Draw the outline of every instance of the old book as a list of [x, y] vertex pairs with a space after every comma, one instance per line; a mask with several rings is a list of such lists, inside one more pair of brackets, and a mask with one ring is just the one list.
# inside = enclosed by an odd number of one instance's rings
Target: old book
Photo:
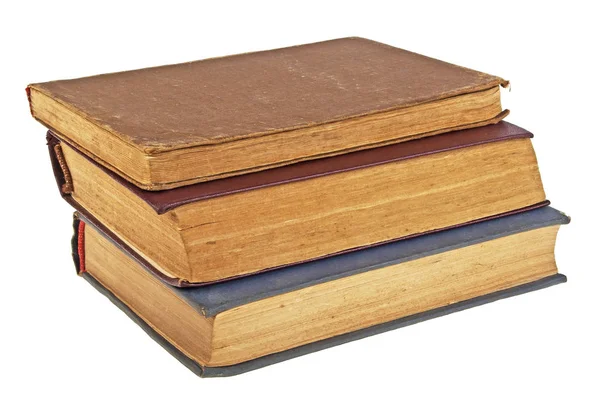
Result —
[[87, 222], [75, 221], [74, 256], [78, 272], [105, 294], [181, 361], [202, 376], [219, 376], [236, 374], [320, 349], [517, 294], [563, 282], [565, 277], [558, 274], [554, 256], [555, 239], [560, 224], [568, 223], [568, 217], [548, 206], [530, 211], [418, 237], [266, 273], [202, 287], [188, 288], [172, 287], [157, 279], [139, 263], [142, 259], [111, 232]]
[[139, 187], [148, 190], [161, 190], [270, 168], [301, 161], [348, 152], [444, 132], [498, 122], [506, 114], [501, 107], [499, 86], [508, 84], [502, 79], [362, 38], [347, 38], [313, 44], [77, 79], [34, 84], [27, 87], [32, 115], [76, 148]]
[[144, 256], [167, 281], [179, 286], [218, 281], [323, 257], [334, 254], [454, 226], [545, 203], [545, 197], [529, 132], [505, 122], [494, 125], [455, 132], [264, 171], [165, 191], [150, 192], [142, 190], [88, 158], [76, 148], [50, 134], [49, 145], [54, 167], [63, 196], [78, 209], [86, 210]]

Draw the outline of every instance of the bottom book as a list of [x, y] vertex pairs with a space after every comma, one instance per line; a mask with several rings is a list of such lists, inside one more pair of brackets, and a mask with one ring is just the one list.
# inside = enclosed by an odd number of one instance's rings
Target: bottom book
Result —
[[549, 206], [539, 209], [383, 245], [202, 287], [178, 288], [168, 285], [152, 274], [147, 261], [92, 218], [76, 214], [74, 225], [73, 255], [78, 273], [122, 310], [177, 359], [198, 375], [208, 377], [235, 375], [326, 348], [505, 298], [565, 282], [567, 277], [558, 273], [553, 252], [559, 225], [569, 223], [569, 218]]

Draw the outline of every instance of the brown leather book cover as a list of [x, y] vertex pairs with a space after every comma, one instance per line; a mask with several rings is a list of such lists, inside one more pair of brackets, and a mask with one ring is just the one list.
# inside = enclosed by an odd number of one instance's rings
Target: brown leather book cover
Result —
[[[208, 151], [234, 141], [248, 140], [294, 130], [308, 130], [320, 125], [364, 117], [504, 86], [508, 83], [500, 78], [362, 38], [346, 38], [299, 46], [224, 57], [166, 66], [30, 85], [28, 92], [57, 102], [68, 111], [70, 117], [63, 121], [84, 120], [86, 135], [70, 135], [66, 128], [49, 124], [36, 114], [36, 118], [57, 131], [99, 162], [145, 189], [161, 189], [273, 167], [272, 158], [263, 163], [223, 165], [227, 158], [211, 159]], [[202, 150], [197, 161], [213, 161], [212, 167], [224, 165], [220, 175], [187, 175], [191, 180], [170, 181], [165, 163], [145, 164], [148, 156], [187, 149]], [[100, 142], [110, 135], [113, 152], [119, 147], [134, 148], [130, 161], [143, 161], [130, 170], [124, 169], [127, 164], [99, 149], [96, 143], [85, 146], [93, 135], [101, 135]], [[463, 128], [499, 121], [505, 114], [495, 111], [485, 121], [456, 127]], [[381, 145], [384, 141], [369, 141], [377, 127], [361, 136], [365, 148]], [[320, 137], [302, 132], [293, 144], [311, 144]], [[283, 158], [286, 145], [279, 145], [280, 164], [296, 162], [303, 158]], [[440, 133], [449, 129], [432, 129], [420, 135]], [[343, 153], [339, 150], [320, 153], [324, 156]], [[349, 150], [362, 149], [355, 146], [343, 148]], [[235, 149], [245, 153], [248, 147]], [[142, 170], [144, 163], [150, 170]]]

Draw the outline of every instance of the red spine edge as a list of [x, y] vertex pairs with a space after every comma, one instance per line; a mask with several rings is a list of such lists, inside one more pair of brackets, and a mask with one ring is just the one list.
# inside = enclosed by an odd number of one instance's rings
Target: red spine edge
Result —
[[85, 231], [85, 224], [81, 219], [78, 228], [78, 241], [77, 250], [79, 258], [79, 273], [85, 272], [85, 239], [84, 235]]

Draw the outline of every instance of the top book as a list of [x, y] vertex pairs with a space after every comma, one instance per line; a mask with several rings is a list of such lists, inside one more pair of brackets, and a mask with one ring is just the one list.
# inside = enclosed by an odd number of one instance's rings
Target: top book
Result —
[[78, 149], [144, 190], [162, 190], [281, 166], [297, 162], [379, 146], [455, 130], [495, 123], [508, 114], [501, 108], [499, 87], [508, 85], [504, 79], [361, 38], [345, 38], [312, 44], [82, 78], [34, 84], [27, 87], [32, 115]]

